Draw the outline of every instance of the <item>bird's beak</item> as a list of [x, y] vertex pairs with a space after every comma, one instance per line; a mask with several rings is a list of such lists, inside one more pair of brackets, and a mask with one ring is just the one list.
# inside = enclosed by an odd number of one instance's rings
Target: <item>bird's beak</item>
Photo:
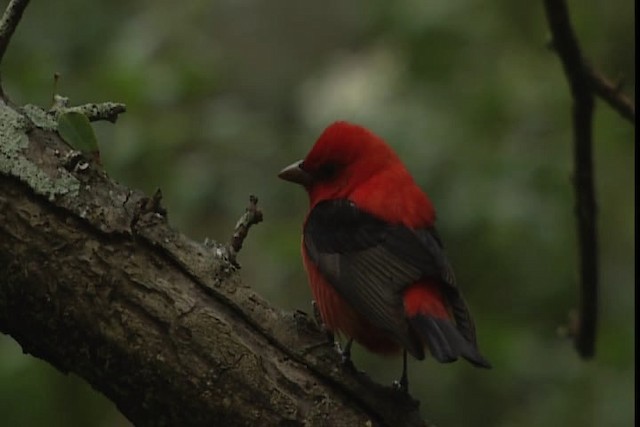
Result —
[[286, 167], [279, 172], [278, 177], [284, 180], [299, 184], [305, 186], [309, 186], [312, 182], [312, 177], [309, 173], [302, 169], [302, 159]]

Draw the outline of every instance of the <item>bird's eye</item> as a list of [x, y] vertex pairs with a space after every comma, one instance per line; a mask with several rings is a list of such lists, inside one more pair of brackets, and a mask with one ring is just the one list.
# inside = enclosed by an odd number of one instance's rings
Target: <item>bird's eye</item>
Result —
[[321, 180], [329, 180], [333, 178], [336, 174], [338, 170], [338, 165], [334, 163], [325, 163], [319, 168], [315, 174], [316, 179]]

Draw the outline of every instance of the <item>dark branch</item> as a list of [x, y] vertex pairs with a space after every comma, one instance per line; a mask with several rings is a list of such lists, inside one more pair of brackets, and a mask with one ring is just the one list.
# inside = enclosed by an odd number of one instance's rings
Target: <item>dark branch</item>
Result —
[[[20, 112], [0, 103], [0, 228], [0, 332], [13, 336], [27, 352], [45, 360], [64, 372], [74, 372], [105, 394], [137, 426], [265, 425], [347, 425], [422, 426], [417, 405], [409, 396], [375, 384], [362, 375], [338, 368], [340, 358], [308, 316], [300, 312], [288, 313], [270, 306], [241, 281], [226, 257], [223, 245], [199, 245], [172, 229], [167, 222], [159, 191], [150, 198], [112, 182], [99, 166], [92, 163], [80, 172], [62, 166], [72, 149], [53, 131], [40, 128], [21, 118]], [[257, 200], [253, 199], [247, 216], [255, 216]]]
[[21, 18], [24, 11], [29, 3], [29, 0], [11, 0], [4, 13], [0, 22], [0, 63], [1, 63], [11, 38]]
[[544, 0], [546, 16], [553, 36], [553, 45], [561, 60], [570, 88], [573, 99], [574, 155], [574, 183], [576, 198], [576, 213], [578, 221], [578, 232], [581, 293], [578, 325], [573, 344], [582, 358], [589, 358], [594, 355], [598, 305], [598, 265], [596, 223], [596, 209], [592, 152], [592, 120], [594, 105], [591, 79], [570, 22], [568, 10], [564, 0]]
[[[75, 372], [108, 397], [137, 426], [266, 425], [344, 425], [423, 426], [417, 403], [408, 395], [374, 384], [365, 376], [336, 368], [339, 358], [331, 346], [323, 346], [324, 336], [302, 312], [288, 313], [271, 307], [239, 279], [220, 245], [199, 245], [169, 227], [159, 190], [151, 199], [111, 181], [97, 162], [81, 168], [65, 166], [73, 151], [55, 131], [54, 115], [35, 107], [23, 108], [0, 102], [0, 332], [13, 336], [25, 352], [44, 359], [63, 372]], [[15, 0], [9, 4], [0, 29], [0, 61], [28, 1]], [[255, 196], [237, 226], [229, 247], [233, 254], [239, 251], [250, 227], [263, 219]], [[27, 111], [43, 120], [29, 119]]]
[[612, 83], [605, 77], [592, 67], [587, 65], [586, 70], [593, 91], [602, 99], [606, 102], [623, 117], [635, 124], [635, 105], [625, 94], [621, 92], [621, 85]]

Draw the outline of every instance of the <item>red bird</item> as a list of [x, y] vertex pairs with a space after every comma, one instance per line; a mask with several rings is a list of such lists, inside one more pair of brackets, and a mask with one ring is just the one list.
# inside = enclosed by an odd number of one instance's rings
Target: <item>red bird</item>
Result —
[[295, 163], [280, 171], [279, 178], [303, 185], [310, 198], [310, 210], [304, 223], [302, 249], [303, 259], [315, 301], [325, 327], [330, 331], [344, 334], [349, 340], [343, 353], [345, 361], [349, 361], [351, 344], [354, 340], [374, 353], [391, 354], [403, 349], [403, 371], [399, 386], [407, 391], [406, 352], [421, 360], [425, 358], [425, 347], [437, 361], [447, 363], [462, 357], [477, 367], [489, 368], [490, 364], [480, 353], [477, 345], [474, 322], [455, 280], [453, 271], [445, 255], [441, 241], [434, 227], [435, 211], [430, 201], [417, 185], [396, 154], [382, 139], [363, 127], [341, 121], [326, 128], [304, 160]]

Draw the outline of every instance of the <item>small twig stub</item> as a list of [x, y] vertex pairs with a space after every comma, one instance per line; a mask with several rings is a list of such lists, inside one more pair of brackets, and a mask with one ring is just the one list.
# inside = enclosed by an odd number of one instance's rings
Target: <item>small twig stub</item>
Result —
[[126, 112], [126, 104], [111, 102], [95, 103], [91, 103], [70, 107], [68, 104], [68, 98], [61, 97], [60, 95], [55, 95], [57, 100], [48, 112], [57, 116], [71, 112], [77, 112], [85, 115], [90, 122], [104, 120], [113, 123], [117, 121], [119, 114]]
[[248, 234], [250, 227], [263, 221], [263, 216], [262, 211], [257, 207], [258, 199], [255, 195], [250, 195], [249, 200], [249, 204], [244, 213], [237, 222], [232, 236], [227, 246], [228, 257], [230, 262], [235, 266], [240, 267], [236, 260], [237, 255], [241, 249], [244, 241]]

